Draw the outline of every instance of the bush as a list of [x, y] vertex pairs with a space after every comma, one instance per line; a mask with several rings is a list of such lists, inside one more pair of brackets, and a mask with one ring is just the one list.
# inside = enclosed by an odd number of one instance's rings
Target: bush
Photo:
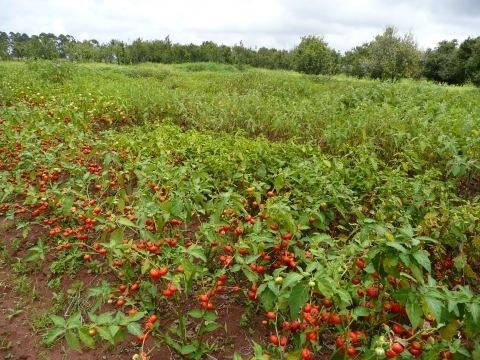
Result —
[[62, 83], [72, 78], [74, 74], [76, 69], [76, 65], [74, 63], [66, 61], [58, 60], [51, 61], [47, 60], [29, 60], [26, 62], [28, 70], [32, 72], [39, 78], [44, 81], [55, 83]]

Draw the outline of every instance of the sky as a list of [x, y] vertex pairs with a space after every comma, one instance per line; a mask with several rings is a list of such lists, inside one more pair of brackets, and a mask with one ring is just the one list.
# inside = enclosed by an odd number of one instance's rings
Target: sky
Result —
[[168, 35], [172, 41], [184, 44], [193, 43], [199, 44], [203, 41], [212, 40], [219, 44], [232, 45], [241, 43], [253, 48], [262, 46], [289, 49], [293, 48], [304, 34], [322, 36], [332, 47], [340, 51], [345, 51], [372, 39], [389, 25], [395, 26], [401, 34], [411, 32], [421, 49], [433, 47], [441, 40], [456, 38], [461, 41], [469, 36], [480, 36], [480, 0], [270, 0], [176, 0], [172, 1], [120, 0], [0, 0], [0, 31], [24, 32], [30, 35], [45, 32], [73, 35], [77, 40], [94, 39], [104, 42], [114, 39], [130, 41], [140, 38], [147, 40], [162, 39]]

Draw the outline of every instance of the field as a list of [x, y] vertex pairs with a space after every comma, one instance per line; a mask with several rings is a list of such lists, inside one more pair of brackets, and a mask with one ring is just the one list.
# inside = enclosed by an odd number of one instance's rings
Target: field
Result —
[[480, 91], [472, 87], [451, 87], [420, 81], [385, 82], [338, 77], [316, 76], [207, 63], [124, 66], [27, 61], [0, 63], [0, 352], [7, 359], [279, 359], [372, 358], [480, 359]]

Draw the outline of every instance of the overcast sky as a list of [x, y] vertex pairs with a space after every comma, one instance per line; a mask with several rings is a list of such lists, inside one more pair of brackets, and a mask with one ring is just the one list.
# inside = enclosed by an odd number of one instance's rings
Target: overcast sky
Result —
[[469, 36], [480, 36], [480, 0], [304, 0], [181, 0], [165, 1], [127, 0], [0, 0], [0, 31], [24, 32], [30, 35], [46, 32], [69, 34], [80, 40], [94, 38], [103, 42], [113, 38], [129, 41], [139, 38], [148, 39], [162, 39], [168, 34], [172, 41], [182, 43], [200, 43], [207, 40], [229, 45], [237, 44], [242, 40], [246, 46], [255, 47], [263, 46], [290, 49], [298, 42], [301, 36], [309, 34], [322, 36], [334, 48], [344, 51], [371, 39], [388, 25], [395, 25], [401, 33], [411, 31], [421, 48], [433, 47], [439, 40], [456, 38], [462, 40]]

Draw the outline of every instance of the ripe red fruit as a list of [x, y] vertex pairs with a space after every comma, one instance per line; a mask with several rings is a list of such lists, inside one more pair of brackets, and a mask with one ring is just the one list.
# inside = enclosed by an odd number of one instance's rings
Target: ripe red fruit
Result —
[[333, 305], [331, 301], [329, 299], [325, 298], [322, 300], [322, 304], [326, 307], [331, 307]]
[[311, 360], [313, 359], [313, 355], [312, 354], [308, 348], [302, 348], [301, 352], [302, 360]]
[[281, 337], [279, 342], [282, 347], [286, 346], [288, 342], [288, 338], [285, 336], [283, 336]]
[[300, 321], [296, 320], [297, 321], [293, 321], [290, 326], [290, 329], [295, 332], [296, 331], [298, 331], [300, 329], [301, 325]]
[[204, 294], [203, 294], [199, 296], [199, 301], [202, 302], [208, 302], [208, 296]]
[[270, 311], [268, 312], [267, 312], [266, 316], [269, 320], [273, 320], [277, 317], [276, 316], [275, 312]]
[[156, 322], [158, 318], [154, 313], [153, 315], [152, 315], [148, 318], [147, 323], [151, 323], [152, 324]]
[[351, 284], [357, 285], [361, 283], [361, 282], [360, 278], [354, 277], [356, 278], [352, 278], [351, 282], [353, 283]]
[[418, 350], [422, 350], [422, 346], [420, 342], [416, 341], [413, 341], [411, 345], [412, 348]]
[[348, 337], [350, 338], [352, 343], [355, 344], [359, 343], [359, 341], [357, 333], [356, 333], [352, 331], [348, 333]]
[[397, 325], [396, 323], [392, 325], [392, 330], [396, 335], [401, 336], [404, 332], [404, 330], [402, 326], [398, 324]]
[[339, 336], [340, 337], [337, 337], [335, 342], [337, 346], [338, 347], [340, 348], [344, 346], [345, 344], [345, 340], [344, 338]]
[[368, 297], [373, 298], [377, 298], [378, 296], [378, 288], [372, 286], [367, 289], [367, 293]]
[[388, 350], [386, 353], [387, 358], [391, 359], [395, 357], [396, 357], [397, 354], [392, 350]]
[[365, 267], [365, 261], [361, 258], [360, 258], [356, 260], [356, 266], [360, 269], [364, 269]]
[[310, 341], [315, 341], [317, 340], [317, 336], [315, 331], [311, 331], [307, 333], [307, 339]]
[[158, 280], [159, 278], [160, 280], [161, 275], [159, 269], [155, 269], [155, 268], [150, 270], [150, 278], [154, 281]]
[[169, 288], [164, 290], [163, 291], [163, 295], [166, 297], [170, 297], [174, 294], [173, 293]]
[[348, 347], [347, 351], [347, 355], [350, 357], [352, 357], [356, 355], [356, 351], [355, 347], [351, 346], [349, 347]]
[[400, 344], [398, 343], [394, 343], [392, 346], [392, 351], [393, 351], [397, 354], [399, 354], [403, 352], [404, 351], [404, 347]]
[[269, 336], [269, 340], [273, 345], [277, 345], [279, 344], [279, 340], [277, 336], [275, 335], [271, 335]]
[[341, 319], [339, 315], [334, 313], [332, 314], [331, 314], [329, 319], [329, 323], [333, 325], [339, 325], [341, 323]]
[[417, 349], [413, 348], [410, 348], [409, 351], [410, 352], [412, 356], [417, 357], [422, 354], [422, 350]]

